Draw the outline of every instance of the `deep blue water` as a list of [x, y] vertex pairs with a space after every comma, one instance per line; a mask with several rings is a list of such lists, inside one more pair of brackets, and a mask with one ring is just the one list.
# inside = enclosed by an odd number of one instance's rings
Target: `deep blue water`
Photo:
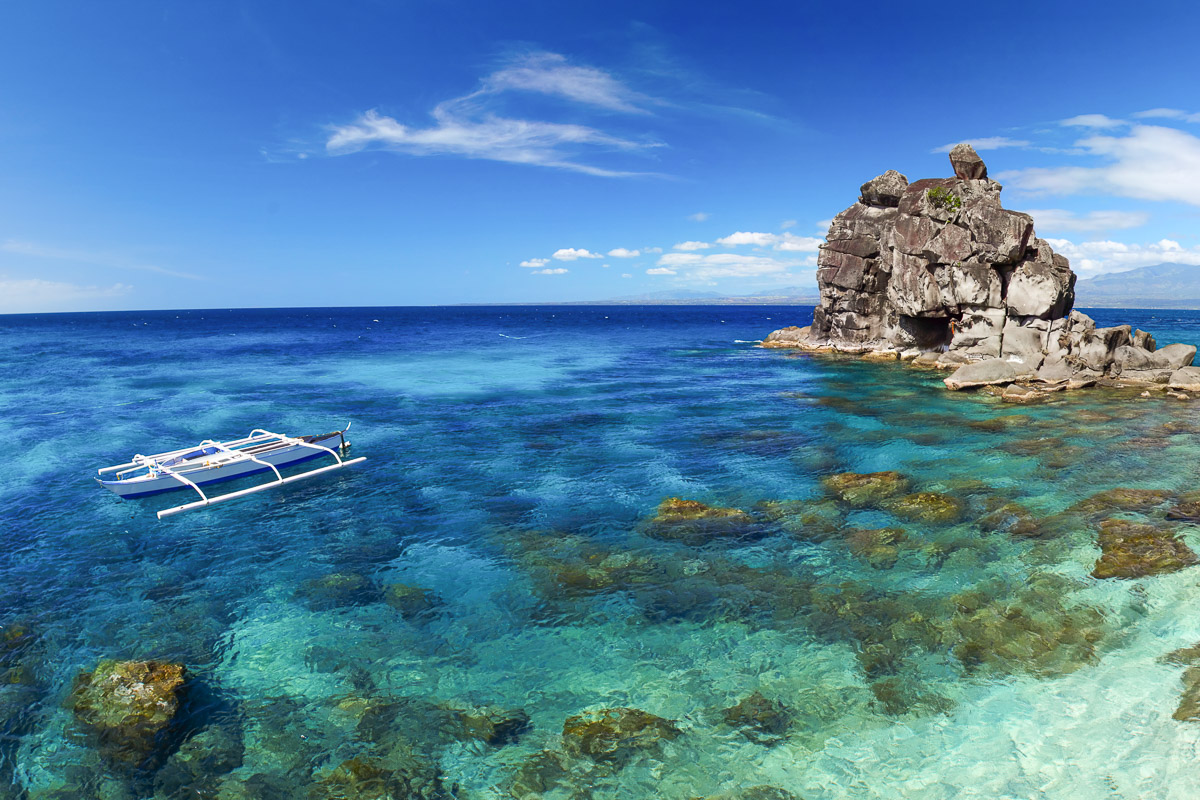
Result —
[[[791, 307], [482, 307], [141, 312], [0, 317], [4, 373], [0, 432], [11, 446], [0, 471], [6, 545], [0, 552], [0, 625], [33, 632], [0, 655], [7, 679], [0, 689], [0, 797], [301, 797], [350, 757], [395, 770], [401, 742], [456, 797], [566, 797], [707, 797], [767, 784], [803, 797], [1196, 797], [1200, 723], [1174, 721], [1184, 668], [1161, 657], [1200, 640], [1200, 567], [1134, 581], [1093, 579], [1098, 518], [1069, 509], [1112, 487], [1162, 490], [1162, 502], [1104, 513], [1169, 528], [1199, 550], [1193, 525], [1165, 522], [1165, 509], [1196, 488], [1200, 416], [1191, 402], [1089, 391], [1028, 408], [942, 389], [938, 372], [755, 348], [771, 329], [811, 321], [811, 309]], [[94, 470], [130, 457], [265, 428], [295, 434], [327, 432], [350, 422], [356, 467], [159, 522], [153, 512], [192, 499], [183, 494], [123, 502], [93, 484]], [[152, 766], [132, 774], [107, 764], [68, 707], [74, 679], [102, 659], [151, 659], [184, 663], [193, 677], [179, 736]], [[674, 721], [682, 733], [612, 766], [577, 756], [559, 773], [530, 766], [563, 749], [563, 721], [587, 710], [634, 707]], [[915, 490], [955, 497], [963, 513], [933, 522], [834, 502], [821, 482], [829, 474], [898, 470]], [[495, 745], [434, 730], [445, 708], [522, 708], [531, 722], [515, 741]], [[659, 503], [671, 496], [749, 512], [751, 523], [680, 537], [652, 524]], [[1099, 325], [1129, 322], [1168, 342], [1200, 343], [1200, 312], [1092, 311]], [[757, 691], [786, 710], [786, 730], [770, 737], [747, 735], [723, 711]], [[420, 587], [429, 606], [412, 613], [387, 602], [392, 584]], [[1046, 528], [1037, 538], [1011, 533], [1007, 503]], [[197, 758], [218, 740], [238, 758]]]

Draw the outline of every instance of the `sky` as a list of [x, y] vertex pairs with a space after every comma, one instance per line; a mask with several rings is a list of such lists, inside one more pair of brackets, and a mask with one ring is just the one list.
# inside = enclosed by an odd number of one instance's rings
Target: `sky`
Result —
[[1200, 92], [1190, 65], [1200, 6], [1182, 3], [980, 2], [957, 4], [742, 2], [490, 2], [357, 0], [348, 3], [41, 0], [0, 6], [0, 313], [124, 309], [545, 303], [685, 292], [724, 294], [815, 293], [815, 255], [832, 217], [856, 200], [859, 185], [890, 168], [914, 179], [949, 175], [948, 146], [971, 141], [1004, 189], [1004, 206], [1033, 214], [1037, 232], [1068, 258], [1081, 277], [1167, 261], [1200, 265]]

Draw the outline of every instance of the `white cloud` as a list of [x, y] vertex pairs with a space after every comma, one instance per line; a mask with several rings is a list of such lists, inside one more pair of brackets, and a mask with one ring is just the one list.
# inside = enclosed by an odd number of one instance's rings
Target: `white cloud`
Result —
[[780, 229], [785, 230], [789, 229], [797, 225], [799, 221], [792, 219], [783, 221], [780, 225]]
[[535, 270], [530, 274], [556, 275], [567, 273], [569, 270], [565, 268], [548, 268]]
[[493, 94], [511, 90], [529, 91], [558, 97], [615, 111], [638, 113], [647, 113], [639, 106], [650, 99], [633, 91], [604, 71], [591, 67], [571, 66], [560, 53], [536, 52], [517, 57], [507, 66], [484, 79], [482, 87], [475, 95]]
[[1032, 143], [1027, 140], [1012, 139], [1001, 136], [994, 136], [971, 139], [965, 139], [936, 148], [932, 153], [949, 153], [958, 143], [966, 143], [972, 146], [976, 151], [985, 150], [992, 150], [1009, 147], [1028, 147]]
[[1102, 114], [1085, 114], [1062, 120], [1059, 125], [1073, 127], [1083, 127], [1099, 129], [1108, 129], [1123, 126], [1127, 124], [1125, 121], [1108, 117]]
[[815, 226], [817, 230], [823, 232], [827, 232], [833, 222], [833, 218], [818, 220]]
[[692, 253], [667, 253], [658, 260], [659, 267], [687, 273], [687, 277], [693, 280], [708, 281], [720, 278], [752, 278], [768, 276], [777, 277], [786, 272], [788, 268], [801, 265], [801, 261], [781, 260], [764, 256], [755, 256], [730, 253], [703, 255]]
[[1200, 113], [1189, 113], [1179, 109], [1163, 108], [1157, 108], [1131, 114], [1131, 116], [1138, 119], [1153, 118], [1177, 119], [1182, 121], [1191, 122], [1200, 122]]
[[766, 246], [774, 243], [778, 238], [775, 234], [756, 232], [744, 232], [740, 231], [725, 237], [719, 238], [716, 240], [718, 244], [729, 246], [747, 245]]
[[698, 212], [687, 217], [692, 221], [701, 222], [705, 221], [709, 219], [711, 215], [706, 212]]
[[640, 104], [651, 100], [629, 89], [607, 73], [591, 67], [571, 66], [562, 55], [542, 52], [525, 55], [483, 79], [477, 91], [441, 102], [430, 111], [435, 125], [423, 128], [408, 126], [373, 109], [347, 124], [333, 126], [324, 147], [330, 155], [342, 155], [370, 148], [401, 152], [416, 156], [447, 155], [555, 168], [610, 177], [648, 174], [600, 168], [580, 161], [581, 151], [636, 151], [660, 145], [650, 142], [636, 142], [583, 125], [505, 117], [499, 113], [498, 104], [503, 95], [516, 91], [538, 93], [612, 111], [646, 113]]
[[712, 245], [708, 243], [699, 241], [685, 241], [674, 245], [673, 249], [685, 251], [692, 251], [706, 249], [710, 248]]
[[633, 258], [642, 255], [638, 249], [614, 248], [608, 252], [607, 256], [618, 258]]
[[1079, 166], [1025, 169], [1001, 173], [997, 178], [1027, 193], [1068, 194], [1086, 192], [1109, 194], [1147, 200], [1182, 202], [1200, 206], [1200, 138], [1179, 129], [1138, 124], [1123, 136], [1097, 135], [1080, 140], [1076, 145], [1107, 163], [1094, 167]]
[[88, 286], [38, 279], [16, 279], [0, 276], [0, 313], [24, 313], [91, 310], [95, 308], [96, 301], [126, 295], [133, 288], [128, 285], [117, 283], [107, 287]]
[[521, 267], [539, 268], [544, 266], [549, 263], [550, 259], [546, 258], [532, 258], [519, 263]]
[[1047, 240], [1055, 251], [1068, 258], [1074, 270], [1084, 276], [1116, 271], [1121, 271], [1166, 262], [1200, 265], [1200, 247], [1184, 248], [1178, 242], [1168, 239], [1142, 244], [1131, 244], [1109, 240], [1075, 243], [1066, 239], [1048, 238]]
[[646, 274], [651, 275], [673, 275], [677, 274], [675, 270], [663, 267], [651, 268], [646, 270]]
[[663, 249], [660, 247], [647, 247], [642, 250], [647, 254], [658, 254], [663, 252]]
[[566, 248], [562, 248], [552, 254], [552, 258], [562, 261], [573, 261], [581, 258], [594, 259], [603, 258], [602, 254], [592, 252], [586, 249]]
[[761, 232], [736, 232], [728, 236], [717, 239], [717, 243], [730, 247], [742, 245], [751, 245], [759, 247], [772, 246], [775, 250], [797, 252], [816, 252], [823, 240], [815, 237], [804, 237], [789, 233], [776, 234]]
[[824, 240], [822, 238], [797, 236], [789, 233], [784, 233], [779, 238], [775, 245], [775, 250], [797, 252], [817, 252]]
[[1074, 231], [1097, 232], [1138, 227], [1145, 224], [1149, 218], [1148, 213], [1133, 211], [1094, 211], [1081, 215], [1071, 211], [1060, 209], [1030, 209], [1025, 211], [1034, 218], [1035, 225], [1039, 231]]
[[628, 273], [622, 273], [620, 278], [632, 278], [632, 274]]

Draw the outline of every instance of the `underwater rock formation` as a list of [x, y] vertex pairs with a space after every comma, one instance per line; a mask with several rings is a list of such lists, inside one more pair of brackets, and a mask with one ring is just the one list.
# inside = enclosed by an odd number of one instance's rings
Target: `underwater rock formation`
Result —
[[727, 725], [741, 730], [742, 734], [752, 741], [762, 744], [769, 744], [779, 740], [786, 734], [791, 722], [791, 715], [787, 708], [779, 701], [771, 700], [756, 691], [733, 706], [724, 710], [722, 716]]
[[663, 500], [658, 507], [656, 515], [645, 525], [646, 533], [655, 538], [678, 541], [693, 545], [701, 545], [713, 538], [745, 536], [753, 532], [754, 520], [747, 512], [734, 508], [712, 507], [698, 501], [670, 497]]
[[1174, 572], [1197, 563], [1197, 555], [1170, 531], [1155, 526], [1118, 518], [1111, 518], [1100, 522], [1098, 540], [1102, 553], [1092, 573], [1095, 578], [1135, 578]]
[[907, 491], [909, 487], [909, 479], [902, 474], [894, 471], [872, 473], [843, 473], [827, 476], [821, 480], [827, 491], [843, 502], [858, 507], [873, 505]]
[[154, 756], [162, 743], [162, 736], [173, 722], [179, 707], [187, 672], [182, 665], [152, 661], [124, 661], [102, 660], [95, 670], [78, 676], [71, 698], [71, 706], [78, 718], [98, 736], [100, 753], [111, 762], [139, 765]]
[[563, 728], [563, 747], [565, 752], [576, 757], [585, 756], [594, 760], [612, 763], [622, 763], [637, 753], [655, 749], [661, 742], [676, 739], [682, 732], [673, 722], [636, 708], [609, 708], [586, 712], [566, 719]]
[[1177, 344], [1158, 349], [1152, 336], [1125, 326], [1098, 328], [1089, 316], [1073, 310], [1075, 278], [1068, 261], [1034, 233], [1032, 216], [1001, 207], [1001, 185], [987, 178], [987, 167], [969, 144], [959, 144], [949, 154], [955, 177], [922, 179], [912, 183], [892, 169], [862, 185], [859, 200], [834, 218], [819, 256], [817, 278], [821, 299], [809, 328], [788, 327], [769, 334], [762, 346], [857, 353], [866, 357], [919, 360], [919, 365], [958, 370], [946, 383], [952, 389], [1023, 381], [1076, 388], [1100, 378], [1131, 384], [1167, 384], [1176, 375], [1180, 386], [1200, 382], [1181, 370], [1191, 365], [1196, 348]]

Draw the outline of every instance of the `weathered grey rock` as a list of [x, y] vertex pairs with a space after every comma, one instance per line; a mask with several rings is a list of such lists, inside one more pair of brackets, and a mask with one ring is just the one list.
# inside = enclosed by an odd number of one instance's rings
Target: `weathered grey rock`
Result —
[[1179, 369], [1172, 373], [1168, 384], [1171, 388], [1186, 391], [1200, 392], [1200, 367], [1187, 366]]
[[1018, 375], [1017, 371], [1013, 364], [1003, 359], [989, 359], [964, 365], [944, 380], [945, 385], [952, 390], [958, 390], [990, 385], [998, 385], [1011, 383], [1017, 379]]
[[1073, 305], [1075, 276], [1067, 266], [1059, 266], [1052, 261], [1052, 254], [1048, 256], [1049, 245], [1038, 239], [1037, 258], [1021, 262], [1010, 280], [1005, 301], [1010, 314], [1050, 319], [1062, 317]]
[[774, 348], [798, 347], [807, 342], [812, 326], [803, 327], [791, 326], [770, 333], [763, 342], [763, 347]]
[[1157, 365], [1162, 368], [1167, 369], [1178, 370], [1192, 365], [1196, 351], [1196, 347], [1183, 344], [1171, 344], [1157, 350], [1154, 354]]
[[1009, 317], [1003, 330], [1002, 339], [1001, 357], [1011, 361], [1016, 360], [1021, 362], [1028, 371], [1032, 372], [1038, 369], [1044, 360], [1043, 345], [1043, 333], [1035, 328], [1021, 325], [1017, 319]]
[[885, 207], [895, 207], [899, 205], [900, 199], [908, 185], [908, 181], [905, 176], [894, 170], [889, 170], [882, 174], [862, 185], [860, 189], [860, 201], [866, 205]]
[[1059, 352], [1047, 357], [1037, 371], [1036, 378], [1044, 383], [1060, 383], [1070, 380], [1074, 371]]
[[[1192, 363], [1195, 349], [1180, 344], [1157, 350], [1154, 337], [1123, 325], [1098, 329], [1090, 316], [1073, 310], [1075, 277], [1067, 260], [1036, 234], [1031, 216], [1002, 208], [1001, 185], [987, 178], [986, 166], [971, 146], [963, 144], [950, 153], [956, 177], [911, 181], [891, 170], [863, 184], [859, 201], [835, 216], [817, 258], [817, 278], [821, 299], [809, 329], [787, 328], [770, 334], [762, 346], [832, 350], [895, 360], [897, 352], [922, 367], [957, 368], [961, 363], [1003, 358], [1018, 375], [1050, 384], [1074, 386], [1096, 381], [1104, 385], [1167, 381], [1171, 373]], [[920, 357], [921, 352], [944, 352], [941, 356]]]
[[978, 180], [987, 179], [987, 169], [982, 159], [970, 144], [960, 143], [950, 151], [950, 158], [956, 177], [963, 179]]

